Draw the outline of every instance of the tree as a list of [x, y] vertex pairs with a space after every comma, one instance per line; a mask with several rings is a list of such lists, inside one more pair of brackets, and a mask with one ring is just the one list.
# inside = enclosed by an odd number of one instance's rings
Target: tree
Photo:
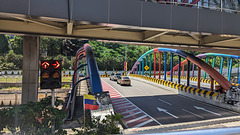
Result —
[[1, 54], [6, 53], [9, 51], [9, 47], [8, 40], [6, 36], [2, 34], [0, 34], [0, 53], [3, 53]]
[[23, 52], [23, 38], [20, 36], [14, 36], [14, 38], [13, 39], [9, 39], [9, 41], [10, 49], [13, 50], [14, 53], [17, 54], [21, 54], [22, 56]]

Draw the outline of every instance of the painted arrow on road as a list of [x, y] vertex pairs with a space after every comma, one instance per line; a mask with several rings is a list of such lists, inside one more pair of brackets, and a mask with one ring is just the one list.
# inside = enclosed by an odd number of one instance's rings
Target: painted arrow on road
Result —
[[193, 107], [199, 110], [201, 110], [214, 114], [215, 115], [222, 116], [222, 115], [211, 111], [201, 107], [195, 106]]
[[158, 111], [163, 112], [175, 118], [179, 118], [178, 117], [170, 113], [165, 109], [164, 109], [157, 107]]

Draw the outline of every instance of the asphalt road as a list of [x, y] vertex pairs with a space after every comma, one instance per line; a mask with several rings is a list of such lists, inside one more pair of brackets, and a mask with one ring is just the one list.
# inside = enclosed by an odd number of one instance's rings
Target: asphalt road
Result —
[[198, 121], [225, 117], [234, 116], [238, 116], [239, 113], [228, 110], [201, 102], [181, 95], [176, 94], [165, 89], [154, 86], [149, 84], [136, 81], [132, 79], [132, 86], [121, 86], [116, 83], [116, 81], [110, 81], [109, 78], [101, 78], [113, 87], [125, 97], [134, 104], [156, 120], [163, 125], [165, 124], [169, 124], [185, 122]]

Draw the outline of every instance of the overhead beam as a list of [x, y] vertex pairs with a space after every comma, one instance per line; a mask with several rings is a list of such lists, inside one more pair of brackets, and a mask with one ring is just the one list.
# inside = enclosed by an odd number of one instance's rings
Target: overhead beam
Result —
[[70, 22], [68, 23], [67, 24], [67, 35], [71, 35], [73, 31], [73, 24], [74, 23]]
[[23, 18], [17, 17], [12, 17], [14, 18], [25, 21], [26, 22], [30, 22], [34, 23], [45, 26], [52, 28], [58, 29], [62, 29], [63, 28], [52, 25], [40, 22], [35, 20]]
[[187, 33], [194, 39], [198, 41], [200, 41], [200, 37], [199, 39], [196, 35], [189, 32]]
[[224, 43], [237, 40], [240, 38], [238, 37], [229, 37], [217, 35], [212, 35], [202, 38], [201, 42], [203, 46], [205, 44], [210, 45], [222, 43]]
[[168, 31], [163, 31], [165, 32], [158, 32], [148, 33], [144, 33], [144, 37], [143, 41], [147, 41], [154, 38], [159, 37], [163, 35], [168, 33]]

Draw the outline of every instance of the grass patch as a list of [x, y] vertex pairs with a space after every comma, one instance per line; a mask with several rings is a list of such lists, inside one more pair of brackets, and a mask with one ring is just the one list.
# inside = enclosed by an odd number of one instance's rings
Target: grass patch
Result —
[[[1, 76], [0, 79], [0, 83], [22, 83], [22, 77], [13, 77], [11, 76], [7, 77], [9, 76], [5, 77]], [[72, 81], [72, 77], [62, 77], [62, 82], [71, 82]], [[40, 82], [40, 77], [39, 80]]]

